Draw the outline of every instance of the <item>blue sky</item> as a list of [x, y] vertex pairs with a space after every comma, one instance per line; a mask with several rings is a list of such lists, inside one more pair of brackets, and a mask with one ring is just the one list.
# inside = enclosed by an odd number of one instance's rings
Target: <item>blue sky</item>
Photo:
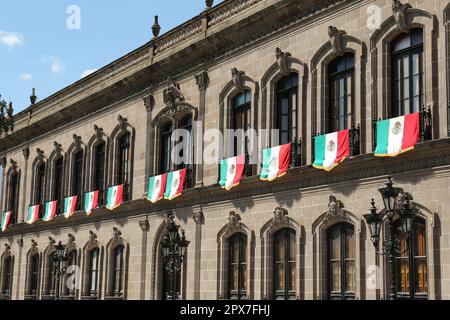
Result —
[[[205, 7], [205, 0], [97, 0], [93, 1], [81, 0], [42, 0], [38, 1], [22, 0], [1, 1], [0, 12], [7, 13], [2, 15], [0, 22], [0, 91], [3, 99], [12, 101], [16, 112], [20, 111], [28, 106], [31, 89], [35, 85], [39, 101], [80, 79], [83, 73], [100, 68], [144, 44], [152, 37], [151, 27], [154, 15], [159, 15], [161, 34], [199, 14]], [[71, 19], [76, 11], [68, 10], [72, 4], [80, 8], [80, 29], [69, 29], [66, 22], [76, 23], [76, 19]], [[216, 0], [215, 5], [222, 1]]]

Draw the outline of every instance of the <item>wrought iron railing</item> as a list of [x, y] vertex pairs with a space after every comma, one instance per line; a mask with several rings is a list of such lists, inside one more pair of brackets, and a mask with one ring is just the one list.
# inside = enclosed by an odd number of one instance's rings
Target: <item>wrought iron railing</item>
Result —
[[361, 132], [360, 123], [356, 128], [354, 124], [352, 124], [352, 128], [349, 131], [349, 140], [350, 154], [351, 156], [355, 156], [360, 154], [360, 147], [361, 143], [360, 134]]
[[297, 167], [302, 165], [302, 142], [301, 138], [297, 139], [298, 138], [294, 138], [294, 139], [291, 146], [291, 166], [292, 168]]
[[186, 170], [185, 185], [185, 189], [189, 189], [194, 187], [194, 172], [192, 163], [187, 165], [185, 165]]

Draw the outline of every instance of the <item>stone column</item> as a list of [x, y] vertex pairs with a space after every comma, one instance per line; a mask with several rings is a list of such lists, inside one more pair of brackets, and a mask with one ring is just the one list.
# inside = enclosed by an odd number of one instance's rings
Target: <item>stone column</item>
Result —
[[148, 238], [147, 238], [150, 225], [148, 220], [142, 220], [138, 222], [142, 232], [141, 257], [141, 278], [139, 292], [139, 299], [141, 300], [145, 300], [145, 290], [147, 286], [146, 284], [147, 264], [147, 246]]
[[20, 293], [22, 287], [21, 283], [22, 265], [22, 259], [23, 243], [23, 239], [21, 238], [17, 240], [18, 248], [17, 270], [17, 274], [15, 278], [16, 279], [15, 294], [15, 300], [23, 299], [24, 297]]
[[2, 175], [0, 178], [0, 189], [2, 192], [0, 195], [0, 213], [3, 213], [5, 210], [4, 206], [3, 208], [5, 193], [6, 195], [5, 188], [5, 182], [6, 172], [5, 174], [6, 168], [6, 157], [2, 157], [1, 159], [0, 157], [0, 165], [2, 168]]
[[193, 245], [195, 246], [195, 252], [194, 263], [195, 267], [194, 280], [194, 293], [193, 300], [200, 300], [200, 292], [201, 270], [201, 262], [202, 240], [201, 242], [202, 234], [202, 226], [204, 222], [204, 216], [202, 210], [194, 212], [192, 217], [196, 224], [195, 236], [195, 240]]
[[198, 120], [201, 124], [195, 128], [194, 137], [193, 135], [195, 149], [194, 156], [194, 164], [196, 164], [195, 177], [196, 186], [203, 186], [203, 180], [204, 170], [203, 159], [204, 141], [203, 137], [205, 129], [206, 98], [206, 91], [209, 84], [209, 78], [207, 73], [208, 72], [204, 71], [199, 74], [195, 76], [199, 91], [200, 96], [199, 101], [199, 111]]
[[[23, 154], [25, 161], [24, 169], [23, 174], [21, 177], [21, 190], [19, 194], [20, 194], [21, 198], [19, 208], [18, 218], [18, 222], [20, 223], [24, 222], [24, 215], [26, 203], [27, 193], [27, 191], [31, 191], [32, 190], [28, 190], [27, 185], [28, 181], [27, 177], [28, 169], [28, 163], [30, 152], [29, 147], [25, 147], [23, 150]], [[44, 205], [46, 204], [42, 204], [40, 205]]]
[[[153, 144], [153, 137], [154, 129], [151, 124], [152, 124], [152, 113], [155, 103], [153, 94], [150, 93], [143, 98], [145, 107], [147, 112], [147, 116], [146, 145], [145, 169], [145, 173], [146, 177], [148, 177], [154, 174], [153, 163], [155, 146]], [[144, 182], [145, 188], [145, 193], [149, 192], [148, 191], [148, 184]]]

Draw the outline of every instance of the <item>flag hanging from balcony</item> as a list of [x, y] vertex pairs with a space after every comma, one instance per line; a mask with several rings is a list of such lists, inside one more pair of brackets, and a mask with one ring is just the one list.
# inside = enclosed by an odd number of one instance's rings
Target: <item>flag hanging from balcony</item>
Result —
[[47, 202], [45, 208], [45, 212], [43, 220], [46, 222], [53, 220], [56, 213], [57, 205], [57, 201], [49, 201], [51, 202]]
[[28, 209], [28, 214], [26, 222], [28, 224], [32, 224], [36, 221], [38, 220], [39, 216], [40, 205], [33, 205], [35, 206], [30, 206]]
[[7, 212], [4, 212], [2, 215], [2, 219], [1, 226], [2, 232], [6, 231], [7, 228], [9, 224], [11, 219], [12, 213], [11, 211]]
[[263, 162], [261, 174], [260, 179], [264, 181], [272, 181], [276, 179], [285, 175], [290, 163], [291, 143], [263, 150]]
[[68, 219], [75, 213], [77, 204], [77, 196], [73, 196], [65, 198], [64, 203], [64, 216], [67, 220]]
[[219, 183], [223, 189], [229, 190], [239, 185], [241, 179], [243, 175], [245, 164], [245, 155], [234, 157], [222, 160], [220, 164], [220, 179]]
[[115, 186], [108, 188], [107, 199], [107, 209], [112, 210], [116, 209], [117, 208], [121, 205], [123, 201], [123, 196], [124, 186], [123, 184], [121, 185]]
[[149, 178], [148, 193], [147, 199], [153, 203], [155, 203], [162, 199], [164, 199], [164, 195], [166, 188], [167, 174], [164, 174], [152, 177]]
[[419, 140], [419, 125], [420, 113], [415, 113], [386, 120], [377, 122], [377, 146], [374, 155], [378, 157], [393, 157], [413, 149]]
[[315, 137], [315, 160], [313, 164], [313, 167], [327, 171], [330, 171], [350, 156], [349, 139], [349, 129], [341, 131]]
[[88, 214], [86, 215], [90, 215], [92, 211], [98, 207], [99, 191], [93, 191], [95, 192], [90, 192], [85, 194], [85, 212]]
[[182, 194], [184, 188], [186, 173], [187, 169], [180, 169], [182, 170], [175, 171], [167, 174], [167, 178], [166, 189], [164, 196], [164, 198], [168, 200], [172, 200]]

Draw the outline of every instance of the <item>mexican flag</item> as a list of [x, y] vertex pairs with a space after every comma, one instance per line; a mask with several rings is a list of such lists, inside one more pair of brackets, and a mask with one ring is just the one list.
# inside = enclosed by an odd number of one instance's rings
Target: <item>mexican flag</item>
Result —
[[39, 213], [40, 205], [33, 205], [35, 206], [30, 206], [28, 209], [28, 214], [26, 223], [28, 224], [32, 224], [36, 221], [37, 221], [39, 217]]
[[77, 200], [77, 196], [73, 196], [65, 198], [64, 205], [64, 215], [66, 219], [68, 219], [74, 214], [76, 210]]
[[159, 176], [150, 177], [149, 180], [148, 191], [148, 195], [147, 199], [153, 203], [155, 203], [164, 198], [165, 189], [166, 189], [167, 174], [157, 175]]
[[123, 194], [124, 184], [108, 188], [107, 199], [107, 209], [112, 210], [113, 210], [121, 205], [123, 201]]
[[45, 214], [43, 220], [46, 222], [53, 220], [56, 213], [57, 205], [57, 201], [50, 201], [52, 202], [47, 202], [45, 208]]
[[345, 130], [341, 131], [328, 134], [315, 137], [315, 162], [313, 163], [313, 167], [327, 171], [330, 171], [350, 156], [349, 139], [349, 130]]
[[85, 210], [88, 216], [89, 215], [90, 215], [93, 209], [96, 209], [98, 206], [99, 191], [93, 191], [95, 192], [90, 192], [85, 194]]
[[285, 175], [290, 163], [291, 143], [263, 150], [263, 162], [261, 174], [260, 179], [264, 181], [272, 181], [276, 179]]
[[7, 228], [11, 219], [12, 213], [11, 211], [7, 212], [4, 212], [2, 215], [1, 228], [2, 232], [6, 231]]
[[241, 179], [243, 175], [245, 163], [245, 155], [234, 157], [227, 159], [221, 160], [220, 167], [220, 179], [219, 183], [224, 189], [229, 190], [234, 187], [239, 185]]
[[393, 157], [413, 149], [419, 140], [419, 112], [395, 118], [377, 122], [377, 146], [374, 155], [378, 157]]
[[166, 188], [164, 196], [164, 198], [168, 200], [172, 200], [182, 194], [184, 187], [186, 173], [186, 169], [182, 169], [177, 171], [173, 172], [167, 174], [167, 179]]

